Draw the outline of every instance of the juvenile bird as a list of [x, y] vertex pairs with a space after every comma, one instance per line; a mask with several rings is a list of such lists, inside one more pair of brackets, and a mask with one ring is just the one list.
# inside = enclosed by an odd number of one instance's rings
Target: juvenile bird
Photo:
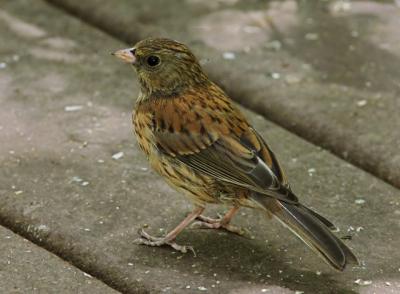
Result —
[[[292, 191], [284, 172], [276, 157], [262, 137], [251, 125], [222, 89], [212, 82], [203, 71], [198, 61], [187, 46], [173, 40], [162, 38], [150, 38], [138, 42], [134, 47], [117, 51], [112, 54], [133, 65], [136, 70], [141, 89], [136, 103], [133, 118], [134, 131], [140, 147], [146, 155], [153, 169], [166, 179], [171, 186], [185, 195], [194, 203], [194, 209], [177, 227], [161, 238], [151, 236], [142, 229], [137, 243], [153, 246], [168, 245], [182, 252], [186, 252], [190, 247], [178, 245], [174, 240], [183, 229], [197, 219], [196, 224], [206, 228], [223, 229], [240, 234], [241, 230], [230, 224], [231, 220], [241, 206], [259, 209], [275, 217], [324, 259], [329, 264], [338, 270], [343, 270], [348, 263], [357, 264], [357, 259], [347, 246], [330, 231], [335, 227], [328, 220], [300, 203], [297, 197]], [[228, 204], [231, 208], [222, 218], [214, 219], [201, 215], [208, 203]]]

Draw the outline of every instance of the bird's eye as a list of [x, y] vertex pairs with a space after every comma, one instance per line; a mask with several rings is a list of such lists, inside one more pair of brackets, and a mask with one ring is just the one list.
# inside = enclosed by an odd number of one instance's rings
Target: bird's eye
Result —
[[130, 50], [131, 54], [135, 56], [136, 48], [133, 48]]
[[159, 63], [160, 65], [160, 58], [156, 56], [152, 55], [148, 57], [147, 60], [146, 59], [148, 65], [152, 67], [157, 66]]

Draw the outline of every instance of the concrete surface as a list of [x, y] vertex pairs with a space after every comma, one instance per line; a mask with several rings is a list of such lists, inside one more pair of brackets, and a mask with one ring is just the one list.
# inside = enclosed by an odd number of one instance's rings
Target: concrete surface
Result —
[[54, 255], [7, 229], [0, 226], [0, 292], [9, 294], [24, 293], [109, 293], [119, 293], [101, 282]]
[[[224, 86], [234, 99], [263, 115], [274, 122], [372, 173], [400, 188], [400, 155], [398, 151], [400, 139], [398, 110], [400, 106], [400, 54], [400, 7], [393, 1], [255, 1], [223, 0], [219, 1], [179, 0], [166, 2], [161, 0], [137, 1], [128, 0], [103, 2], [98, 0], [48, 0], [127, 42], [134, 42], [150, 35], [172, 37], [189, 44], [204, 61], [211, 76]], [[223, 53], [228, 58], [234, 53], [234, 59], [223, 59]]]
[[[304, 203], [314, 208], [341, 227], [340, 236], [351, 235], [353, 239], [346, 241], [362, 262], [362, 267], [349, 268], [345, 273], [334, 272], [278, 223], [269, 221], [263, 216], [245, 208], [234, 222], [252, 231], [254, 238], [246, 239], [220, 232], [187, 229], [179, 238], [179, 242], [194, 245], [198, 257], [189, 254], [181, 255], [167, 248], [149, 248], [133, 244], [137, 229], [148, 223], [150, 232], [161, 235], [178, 223], [191, 208], [186, 200], [171, 189], [149, 169], [132, 136], [130, 112], [138, 89], [132, 69], [114, 60], [108, 53], [126, 45], [40, 1], [31, 6], [28, 0], [18, 0], [3, 3], [0, 16], [0, 34], [7, 42], [0, 43], [0, 59], [5, 65], [0, 71], [0, 223], [8, 227], [123, 293], [265, 293], [395, 293], [399, 291], [400, 254], [398, 250], [400, 221], [399, 190], [251, 112], [246, 112], [262, 135], [268, 140], [286, 168], [293, 187]], [[208, 215], [213, 215], [224, 207], [211, 208]], [[123, 158], [112, 159], [118, 152], [123, 152]]]

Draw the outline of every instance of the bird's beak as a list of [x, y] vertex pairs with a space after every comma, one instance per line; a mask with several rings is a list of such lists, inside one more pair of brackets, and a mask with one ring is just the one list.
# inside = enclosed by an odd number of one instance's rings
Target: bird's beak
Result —
[[112, 53], [111, 54], [123, 60], [124, 62], [132, 64], [135, 64], [136, 60], [136, 58], [134, 54], [133, 55], [134, 49], [135, 48], [127, 48], [129, 49], [124, 49], [116, 51]]

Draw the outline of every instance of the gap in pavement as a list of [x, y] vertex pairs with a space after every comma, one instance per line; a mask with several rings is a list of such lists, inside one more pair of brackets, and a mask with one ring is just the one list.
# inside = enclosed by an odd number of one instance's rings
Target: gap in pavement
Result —
[[[102, 269], [92, 268], [87, 265], [80, 256], [73, 254], [69, 254], [72, 252], [65, 250], [61, 250], [62, 246], [58, 246], [52, 242], [48, 242], [48, 240], [43, 240], [35, 236], [34, 232], [30, 232], [26, 225], [27, 223], [29, 227], [29, 222], [13, 222], [11, 218], [2, 217], [0, 214], [0, 225], [10, 230], [25, 239], [57, 256], [83, 272], [89, 274], [94, 278], [105, 284], [111, 288], [122, 293], [128, 293], [127, 291], [128, 287], [122, 283], [116, 282], [111, 275], [110, 275]], [[139, 291], [136, 293], [149, 293], [144, 288], [143, 291]], [[62, 236], [60, 236], [59, 240], [63, 240]]]

